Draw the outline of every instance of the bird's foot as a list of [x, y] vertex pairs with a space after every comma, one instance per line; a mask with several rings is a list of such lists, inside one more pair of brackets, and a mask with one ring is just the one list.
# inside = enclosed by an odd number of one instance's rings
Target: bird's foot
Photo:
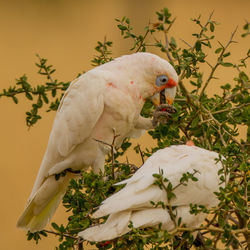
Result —
[[166, 124], [169, 119], [170, 117], [171, 119], [171, 114], [172, 114], [176, 112], [176, 108], [175, 110], [174, 106], [167, 104], [162, 104], [158, 106], [157, 106], [154, 112], [153, 117], [152, 123], [155, 128], [158, 124]]

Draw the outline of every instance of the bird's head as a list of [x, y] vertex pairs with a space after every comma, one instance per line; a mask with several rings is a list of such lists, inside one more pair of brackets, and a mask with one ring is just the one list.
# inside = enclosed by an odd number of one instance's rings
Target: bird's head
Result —
[[167, 61], [155, 55], [154, 54], [151, 60], [153, 61], [152, 66], [152, 76], [148, 78], [150, 78], [150, 82], [153, 87], [154, 91], [154, 94], [150, 97], [153, 103], [157, 106], [161, 104], [160, 101], [160, 93], [164, 93], [165, 97], [166, 100], [168, 104], [172, 104], [173, 102], [175, 97], [178, 80], [178, 76], [175, 70], [171, 64]]
[[142, 52], [133, 54], [137, 62], [137, 71], [138, 69], [137, 75], [141, 75], [141, 79], [138, 79], [138, 84], [140, 88], [141, 95], [145, 98], [150, 98], [154, 104], [158, 106], [160, 103], [160, 92], [165, 94], [165, 98], [168, 104], [172, 104], [176, 93], [176, 89], [178, 81], [178, 76], [175, 70], [171, 64], [167, 61], [154, 54]]

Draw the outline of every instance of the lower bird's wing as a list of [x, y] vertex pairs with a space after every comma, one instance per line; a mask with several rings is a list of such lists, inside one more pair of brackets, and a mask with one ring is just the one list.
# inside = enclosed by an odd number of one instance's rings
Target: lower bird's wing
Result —
[[[167, 202], [166, 193], [165, 189], [160, 189], [159, 186], [154, 184], [155, 179], [152, 174], [159, 174], [160, 170], [163, 170], [163, 176], [169, 180], [174, 188], [179, 185], [174, 191], [176, 197], [171, 200], [171, 204], [174, 206], [189, 206], [190, 203], [197, 204], [210, 204], [214, 202], [213, 193], [218, 190], [219, 177], [217, 173], [221, 165], [216, 163], [215, 159], [218, 158], [218, 154], [195, 147], [186, 146], [175, 146], [161, 150], [160, 150], [148, 159], [145, 163], [131, 178], [119, 183], [121, 184], [127, 184], [123, 189], [106, 199], [94, 214], [95, 217], [100, 217], [105, 215], [127, 210], [132, 209], [132, 210], [143, 209], [147, 207], [152, 207], [151, 201], [156, 202], [160, 201]], [[195, 173], [194, 176], [198, 178], [198, 181], [193, 181], [189, 179], [186, 186], [179, 184], [182, 177], [187, 171], [191, 174]]]

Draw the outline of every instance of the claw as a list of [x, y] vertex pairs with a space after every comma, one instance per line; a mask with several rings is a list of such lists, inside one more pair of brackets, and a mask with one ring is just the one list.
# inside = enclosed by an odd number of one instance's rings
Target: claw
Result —
[[157, 106], [154, 113], [153, 117], [153, 121], [152, 122], [154, 127], [158, 125], [159, 124], [157, 123], [166, 124], [169, 118], [171, 118], [171, 114], [176, 113], [177, 111], [174, 106], [167, 104], [162, 104], [158, 106]]
[[167, 104], [162, 104], [156, 107], [156, 111], [161, 111], [171, 113], [176, 113], [177, 111], [175, 107], [171, 105]]

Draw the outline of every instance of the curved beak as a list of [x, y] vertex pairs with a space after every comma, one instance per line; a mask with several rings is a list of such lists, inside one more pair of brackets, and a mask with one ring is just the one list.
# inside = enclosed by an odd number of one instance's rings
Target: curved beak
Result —
[[171, 87], [173, 88], [166, 88], [165, 91], [165, 96], [167, 103], [171, 105], [173, 103], [176, 93], [176, 87]]
[[163, 89], [160, 93], [157, 93], [151, 97], [151, 99], [153, 103], [155, 106], [159, 106], [161, 104], [166, 103], [172, 105], [172, 103], [173, 103], [176, 92], [176, 87], [171, 87], [173, 88], [167, 88]]

